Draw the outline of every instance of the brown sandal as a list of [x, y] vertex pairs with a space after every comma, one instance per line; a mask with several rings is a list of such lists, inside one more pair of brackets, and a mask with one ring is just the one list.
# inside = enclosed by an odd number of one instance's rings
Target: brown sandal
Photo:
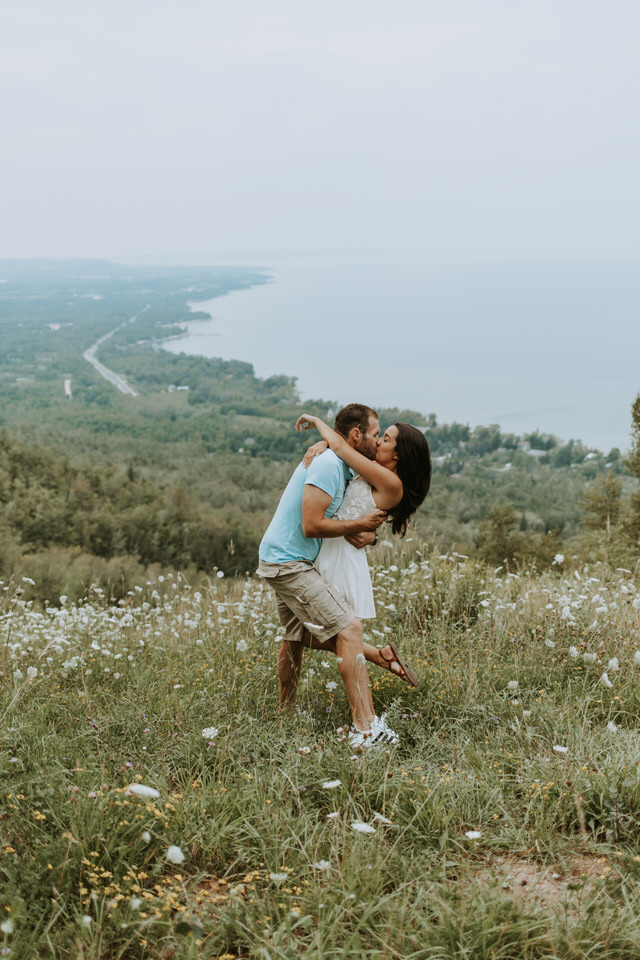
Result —
[[[393, 658], [385, 657], [382, 651], [382, 647], [379, 651], [380, 655], [387, 665], [387, 669], [396, 676], [407, 683], [412, 687], [418, 687], [418, 678], [416, 674], [401, 656], [395, 643], [391, 641], [388, 645], [393, 653]], [[398, 664], [400, 670], [396, 671], [391, 668], [394, 663]]]

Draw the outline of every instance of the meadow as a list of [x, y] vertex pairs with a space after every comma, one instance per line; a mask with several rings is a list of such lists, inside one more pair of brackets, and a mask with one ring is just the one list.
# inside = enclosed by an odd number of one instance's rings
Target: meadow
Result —
[[413, 540], [399, 548], [385, 541], [370, 553], [379, 616], [366, 624], [366, 635], [376, 646], [395, 639], [421, 678], [416, 691], [381, 669], [369, 666], [374, 702], [401, 737], [398, 746], [354, 752], [338, 732], [350, 719], [335, 660], [319, 652], [306, 654], [297, 709], [288, 715], [277, 712], [276, 653], [281, 634], [270, 590], [257, 579], [216, 576], [198, 590], [179, 575], [156, 575], [115, 603], [97, 587], [77, 601], [61, 597], [39, 608], [28, 598], [29, 583], [4, 582], [0, 614], [2, 688], [0, 832], [0, 955], [20, 958], [318, 958], [443, 960], [447, 958], [637, 958], [640, 954], [640, 730], [640, 587], [632, 571], [596, 565], [576, 567], [559, 555], [549, 571], [491, 569], [460, 555], [433, 553]]

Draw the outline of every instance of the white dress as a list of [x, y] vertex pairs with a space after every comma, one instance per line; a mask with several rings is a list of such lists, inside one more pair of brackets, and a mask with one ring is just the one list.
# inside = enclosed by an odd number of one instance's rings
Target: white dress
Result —
[[[356, 549], [342, 537], [323, 539], [315, 565], [321, 574], [338, 588], [348, 601], [356, 616], [361, 619], [375, 617], [376, 613], [370, 574], [365, 549]], [[357, 477], [349, 482], [342, 502], [334, 518], [342, 520], [358, 519], [378, 509], [373, 499], [370, 484], [362, 477]]]

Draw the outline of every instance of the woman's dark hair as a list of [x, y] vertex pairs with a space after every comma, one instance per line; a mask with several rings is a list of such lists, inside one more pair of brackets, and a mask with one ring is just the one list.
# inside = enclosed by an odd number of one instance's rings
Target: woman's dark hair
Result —
[[423, 502], [429, 491], [431, 479], [431, 457], [428, 443], [424, 434], [417, 428], [407, 423], [399, 422], [395, 423], [398, 432], [396, 440], [397, 473], [403, 484], [403, 496], [400, 502], [388, 511], [393, 534], [405, 535], [409, 518]]

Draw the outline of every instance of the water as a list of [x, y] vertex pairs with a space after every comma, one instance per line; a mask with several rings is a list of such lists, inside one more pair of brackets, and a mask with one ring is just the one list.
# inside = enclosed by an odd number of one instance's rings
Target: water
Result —
[[636, 262], [469, 264], [409, 264], [320, 261], [284, 261], [269, 269], [270, 283], [193, 306], [211, 313], [212, 320], [191, 324], [183, 337], [166, 344], [171, 351], [249, 361], [260, 378], [282, 373], [297, 377], [301, 398], [323, 398], [339, 405], [353, 401], [436, 413], [439, 422], [496, 423], [504, 430], [521, 434], [536, 429], [607, 451], [614, 446], [627, 450], [630, 440], [630, 405], [640, 389], [640, 276]]

